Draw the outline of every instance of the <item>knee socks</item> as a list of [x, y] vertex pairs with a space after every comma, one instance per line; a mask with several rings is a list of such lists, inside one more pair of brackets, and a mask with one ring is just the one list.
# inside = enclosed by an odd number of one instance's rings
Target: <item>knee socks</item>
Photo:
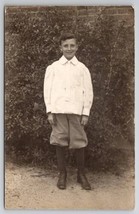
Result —
[[85, 160], [84, 153], [84, 148], [80, 148], [82, 149], [76, 149], [76, 155], [77, 167], [79, 172], [84, 172], [84, 158]]
[[[65, 147], [56, 146], [56, 150], [57, 160], [59, 171], [66, 171], [66, 161], [65, 154], [66, 156], [65, 151]], [[76, 157], [77, 167], [79, 172], [84, 172], [84, 158], [85, 160], [84, 153], [84, 148], [80, 148], [82, 149], [76, 149], [75, 153]]]
[[65, 154], [65, 148], [64, 147], [56, 146], [56, 152], [57, 158], [57, 162], [59, 170], [60, 171], [66, 171], [66, 167]]

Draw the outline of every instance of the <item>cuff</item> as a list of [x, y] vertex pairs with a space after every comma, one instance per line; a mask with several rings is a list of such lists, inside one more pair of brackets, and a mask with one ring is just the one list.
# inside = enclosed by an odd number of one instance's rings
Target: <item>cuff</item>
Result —
[[90, 109], [86, 108], [83, 108], [82, 115], [90, 116], [89, 115], [90, 113]]
[[46, 108], [46, 113], [50, 113], [51, 111], [51, 105], [47, 105]]

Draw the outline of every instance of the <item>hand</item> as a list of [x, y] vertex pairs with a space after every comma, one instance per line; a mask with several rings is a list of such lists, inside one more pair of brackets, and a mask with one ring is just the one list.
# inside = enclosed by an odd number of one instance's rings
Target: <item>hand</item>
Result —
[[48, 120], [51, 125], [56, 125], [56, 118], [54, 114], [50, 113], [48, 113]]
[[85, 115], [82, 115], [81, 118], [81, 125], [85, 126], [88, 122], [88, 119], [89, 117]]

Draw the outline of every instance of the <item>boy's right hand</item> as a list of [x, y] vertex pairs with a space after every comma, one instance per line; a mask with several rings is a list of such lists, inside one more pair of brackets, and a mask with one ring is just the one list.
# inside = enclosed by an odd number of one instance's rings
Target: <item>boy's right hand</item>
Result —
[[50, 113], [48, 113], [48, 120], [51, 125], [56, 125], [56, 118], [54, 114]]

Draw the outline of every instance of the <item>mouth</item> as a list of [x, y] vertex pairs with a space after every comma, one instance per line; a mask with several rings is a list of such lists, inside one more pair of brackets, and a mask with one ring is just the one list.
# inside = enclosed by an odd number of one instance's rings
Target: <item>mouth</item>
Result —
[[74, 52], [65, 52], [68, 54], [72, 54]]

